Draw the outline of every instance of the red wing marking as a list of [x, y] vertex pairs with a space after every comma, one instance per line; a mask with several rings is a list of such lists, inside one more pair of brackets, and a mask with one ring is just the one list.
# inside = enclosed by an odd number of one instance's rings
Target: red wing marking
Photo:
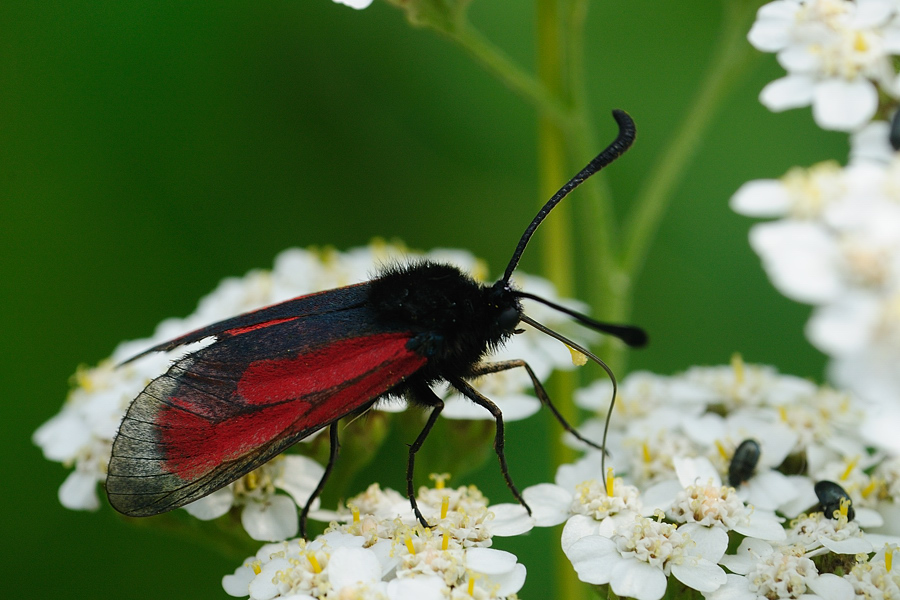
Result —
[[299, 318], [298, 316], [276, 319], [252, 325], [225, 330], [222, 335], [235, 336], [257, 330], [295, 320]]
[[165, 469], [188, 481], [196, 479], [227, 461], [235, 460], [275, 440], [316, 430], [364, 405], [387, 391], [426, 364], [426, 358], [406, 349], [409, 334], [391, 333], [350, 339], [332, 343], [316, 351], [290, 358], [257, 361], [250, 364], [237, 384], [237, 393], [229, 405], [234, 414], [212, 414], [207, 408], [214, 405], [221, 410], [222, 403], [211, 402], [208, 393], [186, 386], [180, 387], [177, 397], [170, 398], [168, 405], [158, 413], [156, 423], [166, 450]]
[[332, 389], [372, 372], [381, 365], [398, 359], [410, 353], [405, 347], [410, 335], [393, 333], [341, 340], [328, 345], [319, 350], [285, 359], [260, 360], [249, 364], [238, 383], [237, 393], [249, 404], [258, 405], [275, 403], [311, 395], [315, 393]]

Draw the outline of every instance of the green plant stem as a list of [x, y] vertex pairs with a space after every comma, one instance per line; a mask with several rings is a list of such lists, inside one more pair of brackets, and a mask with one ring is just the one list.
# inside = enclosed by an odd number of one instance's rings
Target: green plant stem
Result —
[[509, 88], [531, 104], [543, 115], [557, 122], [561, 126], [566, 127], [571, 118], [570, 109], [541, 82], [522, 69], [466, 21], [464, 21], [451, 30], [442, 32], [468, 52], [490, 73], [496, 77]]
[[[537, 0], [537, 68], [538, 76], [544, 87], [563, 101], [571, 101], [570, 85], [572, 78], [566, 59], [566, 49], [561, 18], [564, 0]], [[564, 203], [556, 208], [554, 218], [545, 222], [541, 240], [541, 245], [544, 273], [555, 284], [561, 295], [569, 295], [573, 290], [574, 267], [573, 263], [572, 214], [568, 204]], [[558, 123], [542, 112], [538, 117], [538, 145], [539, 201], [542, 205], [568, 177], [567, 143], [571, 129], [566, 122]], [[577, 600], [586, 596], [586, 587], [578, 581], [565, 556], [559, 549], [554, 549], [555, 597]], [[557, 408], [566, 419], [573, 423], [576, 411], [572, 399], [575, 387], [575, 379], [572, 373], [557, 373], [552, 383], [552, 392]], [[555, 466], [570, 462], [575, 458], [572, 450], [557, 441], [551, 444], [551, 453]], [[554, 427], [549, 433], [549, 440], [559, 439], [558, 433]]]

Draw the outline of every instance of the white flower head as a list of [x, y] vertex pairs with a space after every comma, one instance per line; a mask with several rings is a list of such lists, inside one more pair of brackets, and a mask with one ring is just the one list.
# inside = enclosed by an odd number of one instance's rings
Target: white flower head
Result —
[[825, 129], [853, 131], [868, 123], [877, 111], [879, 91], [897, 97], [896, 72], [891, 57], [900, 51], [900, 34], [894, 24], [898, 8], [892, 3], [881, 0], [807, 0], [777, 0], [762, 7], [748, 36], [751, 43], [759, 50], [777, 53], [779, 62], [788, 72], [786, 76], [767, 85], [761, 92], [760, 101], [773, 111], [812, 105], [815, 122]]
[[753, 217], [790, 217], [801, 221], [814, 219], [820, 217], [825, 208], [839, 200], [845, 187], [843, 172], [839, 164], [828, 160], [809, 169], [793, 168], [779, 180], [756, 180], [743, 184], [731, 199], [730, 206], [737, 213]]
[[712, 592], [726, 582], [726, 573], [716, 564], [727, 548], [727, 536], [719, 529], [711, 533], [695, 526], [687, 525], [680, 527], [654, 519], [637, 516], [625, 520], [608, 537], [603, 535], [586, 535], [564, 550], [582, 581], [595, 584], [609, 584], [615, 594], [645, 600], [657, 600], [665, 594], [668, 576], [672, 575], [685, 585], [702, 592]]
[[728, 574], [727, 583], [711, 594], [706, 595], [708, 600], [724, 600], [728, 598], [744, 598], [751, 600], [764, 598], [782, 600], [803, 598], [807, 600], [852, 600], [853, 590], [850, 583], [831, 573], [820, 573], [812, 559], [806, 556], [803, 548], [796, 546], [781, 546], [776, 548], [761, 540], [747, 537], [740, 545], [736, 554], [725, 556], [720, 562], [735, 574]]
[[[574, 516], [587, 518], [601, 523], [618, 514], [640, 514], [644, 511], [637, 487], [627, 484], [620, 478], [613, 477], [611, 468], [604, 484], [592, 478], [582, 479], [579, 483], [572, 485], [539, 484], [525, 489], [522, 494], [531, 508], [536, 526], [553, 526], [569, 520]], [[593, 532], [594, 524], [589, 524], [588, 529]], [[559, 470], [564, 470], [568, 465], [562, 465]]]
[[859, 562], [851, 568], [845, 579], [850, 582], [857, 597], [870, 598], [874, 600], [884, 600], [900, 597], [900, 570], [893, 569], [894, 547], [885, 547], [868, 560]]
[[[512, 554], [486, 547], [492, 543], [487, 524], [493, 515], [480, 493], [474, 487], [451, 490], [445, 488], [423, 489], [417, 500], [421, 506], [432, 505], [439, 494], [443, 510], [434, 528], [425, 528], [418, 524], [410, 525], [398, 516], [379, 517], [359, 512], [362, 506], [386, 515], [396, 499], [395, 493], [371, 486], [366, 493], [347, 502], [354, 509], [351, 522], [343, 524], [333, 523], [327, 532], [312, 542], [301, 540], [266, 545], [232, 574], [222, 579], [225, 590], [233, 596], [249, 596], [254, 600], [270, 600], [274, 598], [349, 598], [407, 600], [467, 597], [502, 599], [517, 593], [525, 581], [525, 569]], [[450, 510], [451, 496], [455, 507]]]
[[[280, 541], [296, 535], [299, 529], [298, 508], [304, 507], [324, 473], [323, 467], [311, 459], [298, 455], [281, 455], [229, 485], [184, 507], [192, 515], [202, 520], [211, 520], [224, 515], [234, 506], [242, 506], [241, 515], [242, 525], [251, 538], [260, 541]], [[277, 494], [276, 490], [284, 490], [288, 495]], [[318, 498], [311, 507], [315, 509], [318, 505]]]
[[718, 473], [709, 460], [704, 457], [694, 458], [676, 458], [674, 462], [679, 481], [683, 487], [676, 495], [667, 512], [674, 521], [681, 523], [693, 523], [705, 527], [713, 527], [728, 531], [735, 531], [746, 536], [767, 540], [781, 540], [785, 538], [784, 530], [774, 512], [745, 506], [733, 487], [723, 485]]
[[709, 404], [725, 411], [730, 411], [740, 408], [772, 405], [780, 402], [787, 403], [800, 396], [815, 390], [816, 386], [812, 382], [795, 376], [779, 374], [775, 368], [770, 366], [745, 363], [740, 355], [734, 355], [729, 366], [701, 367], [691, 367], [680, 377], [696, 385], [705, 386], [716, 394], [716, 400]]
[[846, 515], [841, 515], [836, 519], [819, 512], [808, 515], [803, 515], [792, 522], [792, 526], [788, 534], [788, 543], [795, 544], [804, 548], [807, 556], [813, 556], [830, 552], [837, 554], [853, 554], [868, 553], [873, 551], [871, 543], [864, 539], [863, 535], [856, 521], [849, 521]]
[[[453, 539], [462, 541], [467, 546], [488, 546], [493, 537], [521, 535], [535, 526], [535, 520], [527, 514], [526, 508], [518, 504], [489, 505], [487, 498], [474, 486], [461, 486], [455, 489], [443, 486], [447, 475], [434, 476], [436, 484], [433, 488], [421, 487], [417, 495], [417, 504], [423, 516], [429, 524], [450, 534]], [[368, 537], [390, 537], [390, 531], [398, 525], [413, 529], [419, 523], [406, 497], [391, 489], [383, 489], [376, 483], [370, 485], [366, 491], [348, 500], [346, 509], [332, 515], [334, 520], [343, 524], [332, 523], [331, 529]]]

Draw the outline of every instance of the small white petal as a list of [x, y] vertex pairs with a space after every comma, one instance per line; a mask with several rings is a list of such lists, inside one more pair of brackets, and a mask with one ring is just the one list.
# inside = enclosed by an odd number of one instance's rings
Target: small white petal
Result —
[[799, 75], [789, 75], [783, 78], [773, 81], [764, 87], [760, 94], [760, 102], [774, 113], [811, 104], [813, 97], [814, 82], [810, 77]]
[[715, 591], [705, 596], [706, 600], [758, 600], [757, 594], [749, 591], [748, 584], [746, 578], [740, 575], [728, 574], [726, 583]]
[[[517, 536], [527, 532], [534, 528], [536, 522], [534, 518], [529, 516], [526, 509], [520, 504], [505, 503], [503, 504], [491, 505], [489, 508], [494, 515], [494, 519], [490, 522], [490, 531], [494, 536], [503, 537], [508, 537]], [[531, 505], [534, 511], [534, 505]]]
[[33, 434], [32, 441], [42, 449], [45, 459], [58, 462], [71, 461], [81, 449], [89, 444], [91, 439], [91, 430], [87, 423], [72, 410], [64, 410], [40, 426]]
[[[568, 463], [561, 465], [557, 470], [554, 480], [557, 485], [567, 490], [575, 490], [576, 486], [583, 482], [591, 480], [598, 480], [602, 475], [602, 456], [600, 452], [592, 451], [588, 451], [588, 453], [574, 463]], [[583, 426], [578, 428], [584, 434], [593, 429], [592, 428]], [[588, 423], [597, 423], [595, 420]]]
[[724, 555], [728, 547], [729, 539], [727, 532], [722, 527], [705, 527], [695, 523], [688, 523], [678, 528], [678, 531], [688, 535], [694, 544], [685, 550], [685, 555], [700, 557], [714, 563], [718, 562]]
[[761, 510], [773, 511], [796, 498], [798, 493], [787, 477], [778, 471], [767, 470], [757, 474], [744, 484], [741, 491], [745, 493], [747, 498], [746, 502]]
[[523, 496], [531, 508], [533, 517], [537, 526], [554, 526], [564, 522], [571, 514], [569, 508], [573, 499], [573, 495], [561, 487], [553, 484], [540, 484], [527, 488], [523, 492]]
[[735, 193], [730, 200], [730, 208], [740, 214], [752, 217], [775, 217], [785, 215], [791, 206], [791, 199], [784, 185], [779, 180], [755, 180], [743, 184]]
[[290, 497], [283, 495], [273, 495], [265, 502], [251, 502], [244, 507], [241, 517], [242, 525], [251, 538], [260, 541], [280, 541], [297, 535], [299, 527], [299, 521], [297, 507]]
[[641, 515], [646, 516], [654, 515], [657, 510], [665, 512], [671, 507], [674, 502], [676, 495], [684, 489], [681, 483], [676, 480], [668, 480], [653, 485], [641, 494], [642, 506]]
[[595, 535], [599, 532], [600, 527], [600, 523], [593, 518], [583, 515], [574, 515], [565, 524], [561, 537], [561, 546], [564, 552], [568, 554], [569, 548], [577, 541], [585, 537]]
[[850, 82], [838, 79], [831, 79], [820, 83], [815, 86], [813, 102], [813, 113], [816, 124], [825, 129], [843, 131], [852, 131], [861, 127], [871, 120], [875, 114], [878, 104], [878, 93], [874, 85], [866, 79], [860, 78]]
[[861, 507], [855, 509], [855, 520], [859, 526], [867, 530], [880, 527], [886, 522], [882, 514], [875, 510]]
[[735, 573], [742, 575], [746, 575], [755, 565], [759, 558], [767, 556], [773, 552], [773, 547], [766, 542], [758, 539], [748, 537], [742, 541], [737, 550], [736, 554], [723, 556], [719, 563]]
[[838, 249], [832, 235], [816, 223], [785, 220], [776, 222], [759, 224], [750, 230], [750, 244], [763, 260], [763, 264], [772, 282], [780, 292], [792, 299], [806, 303], [819, 304], [835, 298], [843, 286], [837, 269], [838, 259]]
[[[249, 585], [255, 574], [251, 568], [246, 565], [242, 565], [235, 570], [234, 574], [223, 576], [222, 584], [225, 591], [230, 595], [236, 597], [244, 597], [249, 595]], [[253, 559], [251, 557], [248, 562]]]
[[489, 575], [498, 575], [511, 572], [517, 563], [517, 557], [513, 554], [504, 551], [487, 548], [474, 547], [467, 550], [466, 555], [466, 567], [477, 572]]
[[667, 579], [662, 570], [636, 559], [630, 558], [621, 561], [611, 576], [610, 583], [613, 590], [618, 596], [634, 598], [638, 600], [659, 600], [664, 595], [667, 583]]
[[279, 589], [275, 581], [278, 571], [283, 570], [287, 570], [291, 568], [290, 562], [284, 558], [275, 558], [263, 566], [261, 572], [249, 583], [249, 591], [252, 600], [270, 600], [279, 594]]
[[[531, 416], [538, 412], [540, 408], [540, 401], [533, 397], [520, 393], [508, 393], [500, 397], [492, 397], [492, 401], [502, 410], [504, 421], [522, 420]], [[445, 402], [445, 407], [441, 414], [443, 418], [462, 420], [493, 420], [493, 416], [484, 408], [461, 396], [455, 395], [448, 398]]]
[[872, 332], [876, 325], [880, 312], [877, 298], [867, 294], [856, 293], [846, 295], [835, 302], [816, 308], [806, 327], [806, 335], [814, 346], [831, 355], [844, 356], [861, 351], [871, 342]]
[[822, 56], [817, 53], [810, 52], [807, 46], [791, 45], [778, 53], [777, 58], [779, 64], [789, 73], [795, 75], [809, 75], [821, 73], [823, 66]]
[[301, 507], [305, 505], [311, 495], [318, 485], [324, 473], [324, 467], [317, 462], [305, 456], [292, 454], [283, 455], [284, 466], [281, 476], [276, 480], [275, 485], [289, 494], [297, 505]]
[[342, 547], [336, 549], [331, 555], [328, 565], [329, 580], [338, 596], [343, 588], [361, 583], [373, 583], [381, 580], [382, 574], [382, 566], [375, 554], [367, 549]]
[[775, 2], [762, 7], [759, 14], [748, 35], [748, 39], [755, 48], [764, 52], [776, 52], [787, 46], [791, 40], [791, 29], [789, 20], [778, 15], [773, 18], [765, 18], [762, 10], [773, 5], [786, 4]]
[[884, 121], [876, 121], [870, 123], [851, 136], [850, 162], [855, 163], [861, 161], [872, 162], [878, 164], [888, 164], [893, 157], [894, 151], [889, 142], [890, 124]]
[[848, 554], [869, 553], [873, 551], [871, 543], [865, 539], [853, 537], [843, 540], [833, 540], [823, 536], [818, 540], [827, 548], [837, 554]]
[[306, 547], [311, 551], [316, 551], [327, 546], [333, 549], [346, 547], [347, 548], [362, 548], [366, 542], [365, 537], [348, 534], [338, 531], [333, 531], [318, 537]]
[[751, 512], [746, 522], [736, 524], [733, 529], [739, 533], [750, 537], [768, 541], [780, 541], [786, 539], [786, 534], [784, 529], [780, 522], [774, 514], [759, 509]]
[[847, 580], [833, 574], [828, 573], [824, 573], [813, 579], [808, 582], [809, 587], [818, 595], [825, 600], [849, 600], [855, 596], [855, 592], [852, 584]]
[[383, 538], [368, 548], [378, 559], [382, 566], [382, 578], [391, 573], [401, 561], [401, 557], [399, 553], [394, 552], [394, 544], [392, 540]]
[[492, 588], [498, 586], [495, 593], [497, 597], [507, 597], [520, 591], [525, 581], [527, 573], [526, 567], [521, 564], [516, 564], [512, 570], [504, 574], [492, 576], [489, 579]]
[[400, 579], [393, 579], [388, 582], [387, 589], [388, 596], [390, 600], [443, 600], [446, 586], [441, 578], [435, 575], [429, 576], [419, 576]]
[[673, 462], [679, 481], [683, 487], [698, 485], [704, 486], [708, 485], [718, 487], [722, 485], [721, 479], [717, 471], [710, 461], [704, 457], [693, 458], [675, 457]]
[[794, 518], [819, 502], [814, 490], [814, 484], [807, 476], [794, 475], [796, 476], [788, 476], [788, 480], [796, 492], [796, 496], [793, 500], [787, 501], [777, 509], [789, 519]]
[[58, 493], [58, 499], [65, 508], [72, 510], [96, 510], [100, 507], [96, 489], [98, 481], [96, 474], [76, 470], [70, 473], [60, 487]]
[[595, 535], [591, 535], [580, 539], [571, 545], [567, 551], [564, 547], [564, 552], [571, 562], [580, 580], [591, 584], [603, 584], [608, 583], [613, 572], [620, 568], [623, 560], [614, 542], [607, 538]]
[[225, 514], [231, 509], [234, 499], [234, 493], [231, 486], [227, 486], [205, 497], [188, 504], [183, 507], [190, 515], [201, 520], [210, 520], [215, 519]]
[[724, 570], [716, 564], [705, 559], [701, 559], [695, 564], [686, 563], [680, 564], [676, 564], [672, 566], [672, 574], [680, 581], [689, 587], [702, 592], [713, 592], [728, 581]]
[[717, 440], [724, 439], [726, 432], [726, 422], [722, 416], [714, 413], [706, 413], [698, 417], [687, 418], [681, 423], [681, 427], [688, 436], [695, 442], [703, 446], [710, 446]]

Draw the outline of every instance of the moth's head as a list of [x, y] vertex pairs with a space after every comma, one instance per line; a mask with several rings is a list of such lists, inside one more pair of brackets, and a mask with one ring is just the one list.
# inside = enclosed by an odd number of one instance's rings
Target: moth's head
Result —
[[491, 322], [499, 334], [505, 337], [521, 331], [518, 327], [522, 319], [523, 311], [519, 298], [515, 290], [511, 288], [509, 284], [502, 281], [498, 281], [488, 289], [487, 302], [491, 315]]

